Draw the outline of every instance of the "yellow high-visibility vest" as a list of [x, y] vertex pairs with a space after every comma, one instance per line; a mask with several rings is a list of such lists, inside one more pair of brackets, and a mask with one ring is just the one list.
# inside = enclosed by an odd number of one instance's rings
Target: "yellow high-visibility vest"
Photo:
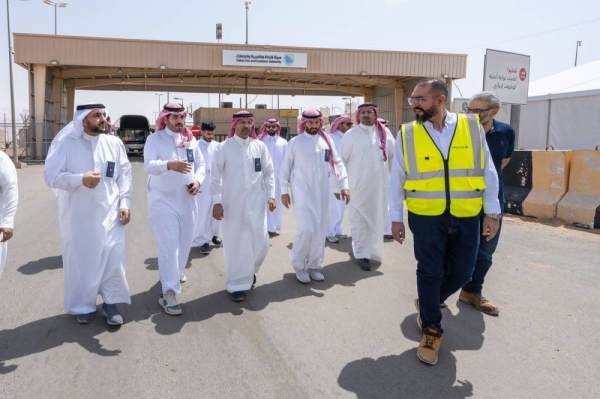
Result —
[[471, 217], [479, 214], [483, 204], [483, 193], [486, 187], [484, 179], [484, 155], [478, 115], [458, 114], [458, 119], [448, 155], [448, 159], [444, 160], [443, 156], [424, 126], [415, 122], [402, 125], [402, 139], [405, 169], [407, 178], [404, 186], [408, 211], [419, 215], [436, 216], [448, 211], [456, 217]]

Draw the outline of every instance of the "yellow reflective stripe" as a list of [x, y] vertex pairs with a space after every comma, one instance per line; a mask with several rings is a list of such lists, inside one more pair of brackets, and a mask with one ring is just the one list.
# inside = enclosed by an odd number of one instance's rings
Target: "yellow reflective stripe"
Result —
[[405, 127], [404, 145], [406, 149], [406, 152], [409, 169], [407, 175], [409, 180], [414, 180], [419, 179], [416, 164], [415, 141], [414, 134], [413, 123], [408, 123], [404, 125]]
[[[469, 126], [472, 145], [472, 147], [474, 154], [474, 170], [478, 171], [482, 170], [481, 149], [481, 135], [479, 125], [475, 114], [466, 114]], [[480, 175], [483, 176], [483, 174]]]
[[[449, 178], [458, 177], [477, 177], [484, 176], [483, 169], [476, 170], [470, 169], [449, 169]], [[444, 170], [439, 170], [441, 171], [429, 172], [415, 173], [413, 174], [409, 173], [409, 177], [415, 177], [410, 180], [424, 180], [444, 177]]]
[[[406, 191], [406, 198], [429, 199], [446, 199], [446, 191]], [[450, 195], [451, 199], [466, 199], [483, 198], [483, 191], [450, 191]]]

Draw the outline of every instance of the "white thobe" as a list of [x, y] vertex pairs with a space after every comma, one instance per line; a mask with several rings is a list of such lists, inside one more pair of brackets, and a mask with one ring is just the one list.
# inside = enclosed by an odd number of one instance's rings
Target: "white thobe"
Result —
[[[14, 220], [18, 203], [18, 193], [17, 174], [16, 169], [11, 159], [4, 152], [0, 151], [0, 227], [14, 229]], [[4, 242], [0, 244], [0, 276], [2, 275], [6, 260], [7, 254], [7, 246], [8, 242]], [[3, 237], [0, 232], [0, 241]]]
[[192, 243], [192, 247], [201, 246], [211, 241], [214, 236], [218, 236], [220, 225], [220, 221], [213, 218], [213, 203], [210, 191], [210, 176], [213, 154], [219, 143], [215, 141], [208, 142], [201, 138], [198, 142], [201, 151], [203, 155], [205, 164], [205, 178], [199, 192], [196, 196], [196, 200], [198, 212], [198, 217], [195, 227], [194, 238]]
[[[344, 234], [342, 225], [346, 206], [345, 200], [336, 198], [334, 194], [335, 190], [336, 180], [334, 174], [330, 174], [330, 190], [328, 231], [326, 236], [333, 237]], [[344, 133], [337, 131], [333, 133], [330, 133], [329, 136], [333, 142], [337, 151], [341, 150], [341, 143]]]
[[[192, 180], [198, 181], [202, 187], [205, 175], [205, 168], [204, 159], [195, 138], [185, 143], [185, 147], [179, 148], [176, 144], [180, 141], [179, 134], [166, 129], [158, 131], [148, 137], [144, 149], [144, 167], [149, 176], [147, 185], [150, 222], [157, 241], [159, 277], [161, 282], [163, 295], [169, 290], [178, 295], [181, 291], [180, 279], [186, 267], [192, 243], [197, 217], [197, 211], [196, 198], [188, 192], [187, 185]], [[187, 150], [191, 150], [193, 155], [193, 166], [191, 173], [185, 174], [174, 171], [168, 170], [167, 165], [169, 160], [187, 160]]]
[[[130, 294], [125, 272], [125, 238], [124, 227], [120, 220], [120, 208], [131, 209], [132, 182], [131, 167], [123, 144], [117, 137], [103, 134], [94, 137], [83, 133], [76, 135], [69, 135], [58, 141], [54, 141], [45, 162], [44, 178], [48, 186], [58, 190], [59, 222], [61, 236], [65, 289], [64, 305], [66, 313], [78, 315], [95, 312], [96, 306], [96, 298], [99, 293], [106, 304], [130, 303]], [[102, 176], [100, 182], [93, 190], [83, 186], [83, 175], [89, 171], [99, 172]], [[108, 176], [109, 162], [115, 163], [113, 177]]]
[[265, 201], [275, 196], [275, 183], [273, 163], [268, 150], [263, 142], [252, 138], [242, 139], [236, 135], [221, 143], [214, 153], [211, 171], [211, 190], [214, 204], [222, 204], [224, 215], [221, 226], [226, 268], [226, 289], [229, 293], [251, 289], [254, 274], [258, 271], [267, 254], [269, 247], [269, 240], [267, 230]]
[[350, 225], [351, 229], [353, 254], [356, 259], [369, 259], [381, 262], [383, 257], [383, 243], [384, 227], [388, 203], [389, 179], [388, 162], [393, 155], [393, 137], [386, 127], [387, 138], [386, 145], [389, 160], [384, 162], [380, 142], [375, 126], [367, 126], [359, 124], [344, 134], [341, 145], [341, 156], [347, 170], [350, 190], [352, 199], [348, 205]]
[[268, 149], [272, 159], [274, 167], [275, 185], [275, 189], [276, 209], [272, 212], [267, 212], [267, 231], [274, 233], [282, 230], [282, 217], [283, 205], [281, 202], [281, 195], [282, 193], [280, 180], [278, 179], [288, 143], [286, 140], [278, 135], [270, 136], [267, 133], [262, 140]]
[[[386, 211], [386, 216], [384, 228], [384, 235], [392, 235], [391, 224], [392, 224], [391, 215], [391, 207], [390, 203], [391, 199], [388, 194], [388, 201]], [[395, 151], [395, 144], [396, 140], [394, 139], [392, 134], [391, 145], [393, 149], [388, 155], [388, 172], [391, 174], [393, 164], [393, 160]]]
[[[328, 158], [331, 154], [326, 141], [319, 134], [311, 135], [304, 132], [292, 139], [289, 143], [279, 177], [282, 189], [282, 194], [288, 194], [287, 185], [290, 184], [292, 204], [296, 221], [296, 229], [290, 258], [292, 265], [296, 271], [311, 269], [321, 269], [324, 257], [325, 240], [328, 227], [329, 194], [329, 175], [334, 173]], [[340, 157], [336, 155], [336, 162], [337, 174], [335, 192], [339, 193], [341, 189], [348, 189], [347, 175]]]

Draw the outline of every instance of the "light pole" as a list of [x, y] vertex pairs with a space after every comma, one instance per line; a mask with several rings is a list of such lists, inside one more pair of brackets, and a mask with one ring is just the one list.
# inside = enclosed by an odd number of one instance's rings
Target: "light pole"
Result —
[[578, 54], [578, 48], [581, 46], [582, 42], [583, 41], [577, 41], [576, 48], [575, 63], [575, 67], [577, 66]]
[[181, 104], [183, 108], [184, 106], [184, 102], [183, 98], [178, 97], [174, 97], [174, 100], [181, 100]]
[[249, 1], [245, 1], [246, 17], [246, 39], [245, 43], [247, 46], [248, 42], [248, 17], [249, 5], [252, 3]]
[[346, 100], [348, 100], [349, 104], [348, 110], [349, 108], [349, 115], [351, 120], [352, 118], [352, 98], [348, 97], [344, 97], [341, 99]]
[[11, 112], [12, 124], [13, 155], [13, 160], [16, 164], [18, 161], [17, 137], [16, 128], [16, 118], [14, 100], [14, 88], [13, 79], [12, 60], [13, 50], [11, 44], [10, 16], [9, 7], [9, 0], [6, 0], [7, 14], [7, 31], [8, 47], [9, 57], [8, 57], [10, 81]]
[[158, 111], [159, 115], [161, 111], [160, 100], [160, 99], [163, 94], [164, 93], [156, 93], [154, 94], [158, 96]]
[[55, 35], [57, 35], [57, 8], [60, 7], [62, 8], [67, 7], [68, 4], [66, 3], [56, 3], [50, 0], [44, 0], [43, 2], [48, 5], [53, 6], [55, 9]]

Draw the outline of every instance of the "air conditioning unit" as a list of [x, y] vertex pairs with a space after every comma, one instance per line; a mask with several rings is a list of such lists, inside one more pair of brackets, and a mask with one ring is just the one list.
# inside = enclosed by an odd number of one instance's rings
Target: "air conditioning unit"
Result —
[[267, 109], [267, 104], [256, 104], [255, 108], [258, 109]]
[[221, 102], [221, 108], [233, 108], [233, 103], [231, 102]]

